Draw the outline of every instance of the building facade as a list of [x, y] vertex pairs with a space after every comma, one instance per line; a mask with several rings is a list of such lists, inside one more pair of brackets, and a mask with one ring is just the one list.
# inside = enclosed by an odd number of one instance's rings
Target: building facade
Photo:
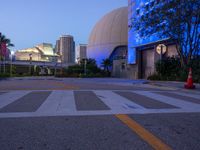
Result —
[[15, 53], [15, 59], [18, 60], [25, 61], [29, 61], [31, 59], [33, 61], [38, 61], [51, 62], [55, 62], [57, 59], [58, 55], [54, 53], [53, 46], [52, 44], [47, 43], [43, 43], [41, 44], [35, 46], [35, 47], [19, 50], [18, 49]]
[[57, 41], [56, 39], [55, 52], [56, 54], [60, 55], [60, 39], [58, 39]]
[[145, 79], [152, 75], [156, 73], [155, 64], [158, 60], [162, 59], [165, 57], [173, 57], [171, 56], [177, 57], [178, 55], [174, 41], [173, 41], [169, 39], [159, 39], [156, 35], [156, 34], [147, 38], [140, 38], [139, 34], [132, 27], [132, 23], [134, 22], [134, 18], [147, 12], [152, 9], [153, 9], [154, 6], [159, 6], [162, 1], [158, 0], [128, 0], [128, 28], [129, 26], [128, 33], [128, 54], [127, 58], [117, 59], [113, 61], [113, 66], [112, 75], [116, 77], [126, 78], [137, 79]]
[[69, 35], [64, 35], [60, 37], [60, 54], [62, 63], [75, 63], [75, 44], [73, 36]]
[[79, 63], [82, 59], [86, 59], [87, 57], [87, 45], [85, 44], [78, 44], [80, 45], [76, 46], [76, 63]]

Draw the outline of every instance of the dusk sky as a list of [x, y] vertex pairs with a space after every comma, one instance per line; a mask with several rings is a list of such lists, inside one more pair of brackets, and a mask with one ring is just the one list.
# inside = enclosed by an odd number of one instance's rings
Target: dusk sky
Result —
[[54, 44], [57, 38], [64, 34], [70, 34], [74, 36], [76, 44], [81, 43], [87, 43], [90, 33], [92, 29], [98, 20], [107, 13], [111, 11], [116, 8], [127, 6], [127, 0], [0, 0], [1, 7], [0, 8], [0, 31], [8, 37], [15, 45], [15, 50], [25, 48], [32, 47], [36, 44], [44, 42], [48, 42]]

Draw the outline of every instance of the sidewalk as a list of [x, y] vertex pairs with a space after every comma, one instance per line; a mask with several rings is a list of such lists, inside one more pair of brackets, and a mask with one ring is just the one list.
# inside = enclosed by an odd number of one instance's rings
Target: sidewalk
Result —
[[149, 82], [148, 84], [155, 87], [160, 87], [171, 88], [171, 89], [184, 91], [198, 93], [200, 94], [200, 84], [196, 84], [195, 82], [196, 89], [191, 90], [189, 89], [185, 89], [184, 86], [185, 82], [171, 81], [149, 81]]

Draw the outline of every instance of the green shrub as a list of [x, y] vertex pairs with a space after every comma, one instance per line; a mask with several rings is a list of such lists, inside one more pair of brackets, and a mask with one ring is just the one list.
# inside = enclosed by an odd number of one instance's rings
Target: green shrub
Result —
[[10, 77], [10, 74], [8, 73], [0, 73], [0, 78], [5, 78]]
[[85, 78], [102, 77], [110, 77], [110, 72], [108, 72], [104, 71], [99, 68], [98, 67], [95, 60], [93, 59], [87, 59], [86, 70], [86, 76], [84, 71], [85, 67], [85, 61], [83, 60], [79, 63], [81, 64], [72, 65], [74, 66], [69, 66], [69, 67], [62, 70], [61, 73], [57, 74], [56, 77], [76, 77]]
[[190, 67], [192, 68], [193, 72], [193, 78], [194, 82], [196, 82], [200, 83], [200, 57], [196, 58], [191, 60], [190, 64], [184, 68], [182, 67], [181, 66], [179, 58], [172, 57], [168, 57], [162, 60], [157, 61], [155, 65], [156, 66], [156, 70], [157, 74], [152, 75], [147, 78], [150, 80], [158, 80], [175, 81], [186, 81], [188, 76], [188, 71]]
[[152, 74], [154, 75], [151, 75], [146, 79], [151, 80], [161, 80], [161, 79], [160, 75], [156, 74]]

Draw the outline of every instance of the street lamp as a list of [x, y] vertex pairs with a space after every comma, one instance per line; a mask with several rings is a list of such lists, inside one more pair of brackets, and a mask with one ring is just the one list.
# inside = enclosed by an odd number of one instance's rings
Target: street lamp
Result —
[[87, 63], [87, 59], [84, 59], [84, 74], [86, 77], [86, 70], [87, 68], [86, 67]]
[[12, 64], [14, 53], [14, 51], [11, 51], [11, 56], [10, 61], [11, 59], [10, 66], [10, 77], [12, 77]]
[[163, 54], [165, 54], [167, 50], [167, 49], [166, 45], [162, 44], [159, 44], [156, 48], [157, 53], [160, 55], [160, 73], [162, 68], [161, 65], [163, 57]]
[[30, 53], [29, 56], [30, 65], [29, 68], [29, 73], [31, 76], [31, 71], [32, 59], [32, 53]]
[[55, 60], [55, 63], [54, 68], [55, 66], [54, 71], [54, 75], [56, 78], [57, 70], [57, 65], [58, 57], [56, 55], [54, 62]]
[[167, 50], [167, 49], [166, 45], [162, 44], [159, 44], [156, 48], [157, 53], [160, 55], [160, 60], [162, 60], [163, 53], [164, 54], [165, 54]]

